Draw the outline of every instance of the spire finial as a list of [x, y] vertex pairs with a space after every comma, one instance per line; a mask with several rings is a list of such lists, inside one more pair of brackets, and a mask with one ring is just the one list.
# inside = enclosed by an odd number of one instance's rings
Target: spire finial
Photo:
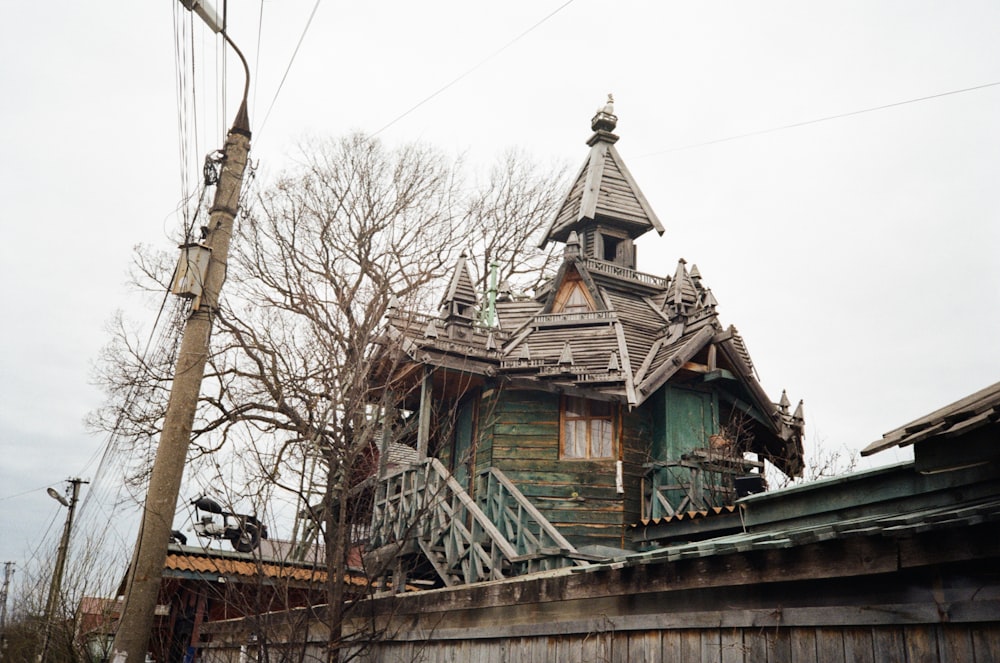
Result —
[[603, 108], [599, 108], [592, 120], [591, 129], [598, 134], [602, 134], [615, 137], [613, 141], [617, 140], [617, 136], [612, 133], [616, 127], [618, 118], [614, 113], [614, 102], [613, 95], [609, 92], [607, 101]]

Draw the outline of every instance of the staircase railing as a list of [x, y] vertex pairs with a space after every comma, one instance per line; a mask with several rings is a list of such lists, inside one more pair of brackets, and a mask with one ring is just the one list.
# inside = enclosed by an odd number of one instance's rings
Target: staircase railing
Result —
[[[516, 488], [501, 472], [492, 469], [480, 474], [482, 502], [477, 504], [438, 459], [431, 458], [385, 477], [378, 486], [374, 503], [370, 542], [373, 558], [385, 562], [388, 555], [412, 554], [419, 549], [446, 587], [497, 579], [574, 564], [575, 549]], [[398, 576], [393, 582], [400, 592], [405, 580]], [[403, 573], [398, 567], [394, 570], [384, 563], [385, 573]]]
[[517, 556], [513, 560], [517, 566], [518, 574], [558, 568], [584, 562], [576, 562], [571, 558], [578, 553], [575, 548], [539, 511], [499, 469], [491, 467], [480, 473], [477, 488], [477, 501], [484, 512], [516, 550]]
[[374, 505], [371, 545], [373, 549], [395, 544], [401, 546], [408, 541], [414, 541], [446, 585], [467, 584], [509, 576], [518, 553], [437, 458], [432, 458], [384, 478]]

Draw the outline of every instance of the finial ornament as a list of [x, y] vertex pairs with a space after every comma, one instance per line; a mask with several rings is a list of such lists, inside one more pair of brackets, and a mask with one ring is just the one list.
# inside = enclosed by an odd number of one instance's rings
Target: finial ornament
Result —
[[614, 113], [614, 101], [613, 94], [609, 93], [606, 104], [598, 110], [592, 120], [592, 130], [596, 132], [612, 132], [616, 127], [618, 117]]

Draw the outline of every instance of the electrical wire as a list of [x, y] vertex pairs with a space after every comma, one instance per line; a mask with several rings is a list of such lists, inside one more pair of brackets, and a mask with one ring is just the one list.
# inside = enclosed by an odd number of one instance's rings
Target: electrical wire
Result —
[[[257, 43], [254, 69], [255, 73], [260, 71], [260, 59], [262, 39], [262, 28], [264, 8], [264, 1], [261, 0], [258, 18]], [[259, 87], [256, 77], [254, 77], [254, 84], [253, 101], [251, 111], [251, 117], [255, 116], [257, 104], [257, 94]]]
[[1000, 85], [1000, 81], [989, 83], [925, 96], [863, 109], [821, 117], [813, 119], [736, 135], [638, 155], [638, 158], [644, 158], [697, 148], [785, 130], [873, 112], [953, 95], [976, 91]]
[[369, 136], [373, 138], [403, 119], [419, 108], [468, 76], [505, 51], [524, 37], [536, 29], [576, 0], [568, 0], [561, 5], [480, 61], [396, 117]]
[[254, 131], [258, 140], [263, 129], [272, 111], [297, 55], [319, 7], [321, 0], [316, 0], [302, 33], [301, 34], [287, 66], [280, 82], [277, 88], [263, 120], [259, 126]]

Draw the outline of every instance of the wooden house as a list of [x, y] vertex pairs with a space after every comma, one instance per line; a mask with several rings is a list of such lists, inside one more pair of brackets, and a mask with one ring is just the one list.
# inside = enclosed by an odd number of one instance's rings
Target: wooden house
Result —
[[398, 587], [413, 579], [433, 586], [461, 584], [608, 557], [642, 544], [631, 539], [635, 524], [732, 506], [741, 485], [747, 493], [762, 491], [765, 461], [792, 476], [802, 472], [803, 405], [792, 411], [784, 393], [776, 403], [764, 393], [746, 347], [736, 328], [720, 323], [715, 298], [696, 267], [680, 259], [673, 274], [658, 276], [636, 271], [636, 238], [651, 231], [663, 234], [663, 227], [616, 148], [616, 118], [610, 100], [593, 118], [588, 154], [541, 243], [563, 245], [563, 257], [555, 276], [532, 297], [476, 292], [464, 254], [456, 263], [437, 316], [391, 308], [387, 333], [401, 353], [393, 358], [393, 384], [409, 383], [411, 396], [386, 429], [385, 444], [409, 444], [417, 451], [417, 463], [382, 476], [375, 500], [370, 568], [386, 568], [383, 580]]

